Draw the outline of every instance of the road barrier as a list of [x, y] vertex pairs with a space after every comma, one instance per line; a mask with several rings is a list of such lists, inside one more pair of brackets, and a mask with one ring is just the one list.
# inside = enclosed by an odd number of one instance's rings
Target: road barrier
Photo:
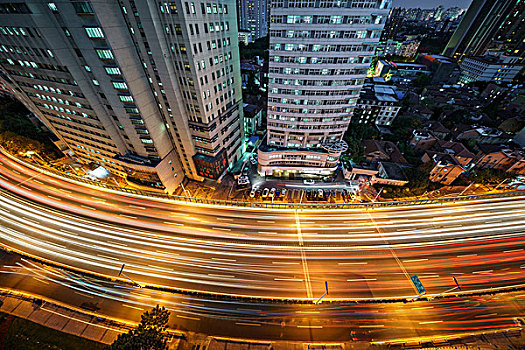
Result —
[[11, 159], [27, 167], [39, 172], [63, 179], [79, 182], [113, 191], [138, 195], [153, 198], [159, 198], [182, 202], [210, 205], [253, 208], [297, 210], [309, 209], [325, 210], [332, 209], [338, 210], [349, 209], [373, 209], [389, 207], [396, 207], [420, 205], [428, 205], [462, 201], [480, 200], [494, 198], [525, 196], [525, 191], [516, 191], [486, 194], [430, 199], [364, 203], [288, 203], [254, 202], [212, 199], [171, 195], [159, 192], [131, 189], [90, 180], [77, 175], [67, 174], [52, 168], [43, 168], [26, 162], [8, 153], [0, 147], [0, 152], [7, 156]]

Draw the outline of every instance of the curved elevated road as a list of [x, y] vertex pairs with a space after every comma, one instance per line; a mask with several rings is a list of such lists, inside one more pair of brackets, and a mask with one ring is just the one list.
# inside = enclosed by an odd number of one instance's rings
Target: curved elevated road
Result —
[[[485, 291], [504, 287], [525, 285], [524, 236], [525, 196], [518, 196], [420, 206], [381, 208], [366, 210], [285, 210], [223, 207], [181, 203], [129, 194], [115, 193], [42, 174], [0, 155], [0, 244], [7, 249], [73, 269], [116, 278], [123, 263], [125, 276], [141, 284], [202, 293], [197, 297], [207, 301], [206, 293], [252, 298], [245, 300], [257, 303], [255, 298], [274, 299], [298, 299], [314, 301], [324, 293], [325, 281], [329, 284], [329, 295], [324, 299], [344, 301], [363, 299], [411, 298], [417, 294], [410, 280], [410, 275], [417, 274], [430, 295], [437, 295], [454, 287], [453, 276], [460, 282], [463, 291]], [[504, 325], [511, 326], [511, 318], [505, 318]]]

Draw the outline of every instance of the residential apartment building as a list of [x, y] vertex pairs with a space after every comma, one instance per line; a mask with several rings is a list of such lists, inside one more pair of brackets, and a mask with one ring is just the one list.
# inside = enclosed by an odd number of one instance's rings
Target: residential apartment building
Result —
[[461, 64], [460, 67], [461, 72], [459, 82], [465, 84], [476, 81], [483, 81], [499, 83], [510, 83], [523, 67], [523, 64], [519, 64], [519, 57], [510, 56], [502, 56], [487, 55], [480, 57], [469, 57], [464, 59]]
[[395, 41], [390, 39], [386, 41], [381, 41], [377, 47], [376, 51], [376, 55], [379, 56], [395, 55], [410, 58], [415, 56], [419, 47], [421, 42], [417, 40]]
[[250, 42], [268, 35], [268, 4], [269, 0], [237, 0], [238, 22], [239, 28], [250, 32]]
[[390, 3], [385, 1], [272, 0], [270, 21], [270, 48], [267, 120], [268, 130], [266, 142], [259, 147], [259, 171], [264, 174], [283, 175], [297, 173], [329, 174], [335, 171], [340, 155], [348, 148], [342, 139], [348, 126], [360, 91], [387, 16]]
[[89, 1], [64, 1], [46, 2], [29, 0], [16, 2], [0, 1], [0, 69], [6, 74], [9, 86], [15, 91], [18, 98], [83, 161], [96, 163], [117, 174], [124, 176], [134, 185], [155, 186], [172, 194], [185, 176], [193, 179], [216, 178], [242, 153], [242, 107], [235, 4], [232, 0], [159, 3], [151, 0]]
[[361, 92], [354, 111], [354, 115], [352, 118], [354, 123], [374, 124], [384, 126], [390, 126], [401, 108], [401, 103], [395, 91], [395, 86], [375, 84], [365, 84]]

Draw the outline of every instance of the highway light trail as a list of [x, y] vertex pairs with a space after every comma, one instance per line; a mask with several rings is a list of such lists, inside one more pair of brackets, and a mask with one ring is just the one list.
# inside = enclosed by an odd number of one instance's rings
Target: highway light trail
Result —
[[[392, 305], [369, 306], [347, 304], [354, 300], [376, 300], [412, 298], [415, 293], [407, 276], [417, 274], [431, 297], [453, 287], [452, 275], [459, 279], [463, 292], [481, 292], [500, 288], [525, 286], [525, 262], [523, 257], [525, 217], [525, 197], [521, 196], [453, 202], [428, 205], [369, 209], [329, 210], [286, 210], [200, 205], [183, 203], [122, 193], [114, 193], [40, 174], [0, 155], [0, 242], [4, 248], [79, 272], [90, 272], [92, 277], [64, 271], [40, 271], [40, 265], [23, 267], [45, 289], [57, 285], [74, 290], [79, 297], [103, 298], [119, 304], [126, 303], [128, 313], [150, 308], [152, 298], [160, 300], [173, 310], [183, 324], [200, 323], [206, 320], [227, 320], [235, 327], [280, 329], [282, 320], [297, 331], [346, 328], [360, 329], [371, 338], [381, 337], [384, 328], [400, 330], [400, 334], [416, 336], [409, 331], [416, 324], [429, 334], [462, 332], [467, 328], [484, 330], [511, 327], [514, 311], [505, 302], [465, 297], [455, 298], [448, 304], [435, 300], [415, 312]], [[202, 293], [191, 297], [107, 282], [106, 278], [116, 278], [123, 263], [126, 275], [141, 284], [165, 288], [169, 290]], [[292, 299], [313, 301], [323, 294], [326, 280], [331, 290], [320, 306], [294, 305], [280, 308], [271, 304], [272, 300]], [[495, 303], [506, 312], [485, 309], [472, 309], [473, 299], [482, 303]], [[387, 315], [403, 318], [412, 317], [410, 322], [390, 322]], [[19, 272], [3, 269], [2, 274], [9, 280]], [[460, 317], [462, 308], [469, 308], [469, 316], [464, 319]], [[248, 298], [262, 298], [258, 303]], [[504, 298], [521, 298], [513, 294]], [[342, 305], [327, 303], [337, 301]]]

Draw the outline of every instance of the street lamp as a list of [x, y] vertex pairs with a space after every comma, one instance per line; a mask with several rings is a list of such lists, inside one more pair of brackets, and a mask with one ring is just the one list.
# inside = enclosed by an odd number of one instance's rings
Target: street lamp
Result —
[[182, 188], [184, 193], [187, 197], [191, 197], [191, 192], [190, 194], [189, 190], [186, 189], [182, 181], [181, 181], [180, 185]]
[[140, 284], [136, 282], [126, 275], [123, 272], [125, 265], [126, 264], [122, 264], [122, 266], [119, 272], [118, 276], [122, 276], [121, 275], [129, 280], [140, 288], [144, 288], [145, 286]]

